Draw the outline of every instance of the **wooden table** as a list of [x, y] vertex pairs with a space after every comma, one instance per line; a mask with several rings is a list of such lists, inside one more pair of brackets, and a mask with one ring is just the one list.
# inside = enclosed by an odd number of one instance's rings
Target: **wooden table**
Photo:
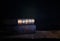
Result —
[[32, 34], [21, 34], [23, 35], [19, 34], [21, 35], [16, 35], [4, 37], [7, 38], [7, 37], [10, 38], [25, 38], [29, 39], [32, 38], [30, 39], [42, 38], [60, 38], [60, 31], [36, 31], [36, 33]]

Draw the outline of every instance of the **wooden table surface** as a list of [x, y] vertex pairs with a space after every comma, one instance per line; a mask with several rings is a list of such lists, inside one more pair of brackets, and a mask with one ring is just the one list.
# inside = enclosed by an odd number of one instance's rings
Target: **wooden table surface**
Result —
[[[26, 39], [30, 38], [32, 39], [41, 38], [60, 38], [60, 31], [36, 31], [36, 33], [32, 34], [26, 34], [18, 35], [8, 36], [8, 38], [28, 38]], [[7, 38], [6, 36], [5, 38]]]

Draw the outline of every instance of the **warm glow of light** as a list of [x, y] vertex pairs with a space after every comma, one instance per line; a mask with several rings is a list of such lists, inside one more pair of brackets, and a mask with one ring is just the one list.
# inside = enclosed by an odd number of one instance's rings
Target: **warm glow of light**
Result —
[[30, 23], [34, 24], [35, 22], [35, 20], [33, 19], [19, 19], [18, 22], [18, 24], [32, 24]]
[[30, 18], [29, 20], [30, 24], [32, 22]]
[[35, 20], [34, 19], [31, 20], [34, 24]]
[[26, 24], [30, 23], [29, 22], [28, 18], [27, 20], [26, 18]]
[[22, 20], [18, 20], [18, 24], [22, 24]]

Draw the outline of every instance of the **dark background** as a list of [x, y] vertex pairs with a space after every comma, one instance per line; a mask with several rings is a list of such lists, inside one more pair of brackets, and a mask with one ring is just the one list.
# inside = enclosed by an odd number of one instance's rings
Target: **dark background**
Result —
[[[32, 1], [32, 0], [27, 1], [19, 0], [13, 0], [15, 1], [11, 0], [7, 0], [9, 1], [2, 1], [2, 12], [0, 16], [1, 20], [0, 19], [1, 23], [1, 28], [4, 23], [2, 22], [6, 19], [11, 19], [24, 18], [32, 18], [36, 19], [36, 23], [35, 23], [37, 27], [37, 30], [55, 30], [60, 28], [60, 23], [59, 16], [59, 12], [57, 11], [59, 11], [56, 3], [59, 3], [55, 0], [54, 1], [48, 0], [39, 0], [41, 1], [36, 0]], [[4, 28], [3, 27], [3, 29], [4, 29]]]

